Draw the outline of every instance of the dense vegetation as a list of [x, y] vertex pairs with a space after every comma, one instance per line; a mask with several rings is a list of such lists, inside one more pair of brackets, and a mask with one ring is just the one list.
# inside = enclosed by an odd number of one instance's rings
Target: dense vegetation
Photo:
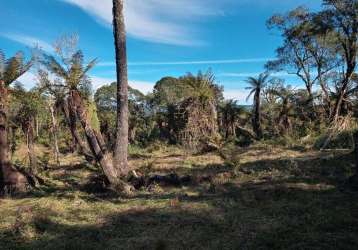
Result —
[[[0, 249], [129, 249], [325, 249], [358, 249], [357, 191], [358, 187], [358, 76], [357, 69], [358, 47], [358, 0], [324, 0], [322, 10], [313, 12], [301, 6], [285, 14], [274, 15], [267, 22], [268, 29], [281, 34], [283, 43], [277, 50], [275, 60], [267, 62], [265, 73], [247, 79], [248, 99], [253, 97], [253, 106], [241, 106], [234, 100], [224, 100], [223, 87], [218, 84], [212, 71], [189, 73], [180, 77], [165, 76], [157, 82], [152, 93], [145, 94], [128, 86], [123, 1], [115, 0], [113, 13], [118, 81], [93, 90], [88, 72], [96, 66], [96, 59], [86, 63], [82, 51], [77, 48], [78, 39], [75, 35], [62, 37], [55, 44], [56, 55], [49, 55], [35, 48], [29, 60], [20, 52], [9, 58], [0, 50], [0, 192], [4, 199], [0, 200]], [[17, 79], [30, 70], [37, 72], [36, 87], [27, 91]], [[296, 75], [302, 82], [302, 88], [295, 88], [276, 75], [283, 72]]]

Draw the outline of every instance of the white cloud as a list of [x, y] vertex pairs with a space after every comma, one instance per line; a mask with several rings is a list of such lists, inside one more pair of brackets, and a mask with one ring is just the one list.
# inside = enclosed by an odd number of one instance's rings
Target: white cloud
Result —
[[[177, 61], [157, 62], [129, 62], [128, 65], [131, 66], [150, 66], [171, 65], [188, 65], [209, 64], [230, 64], [251, 63], [257, 63], [266, 62], [273, 59], [274, 58], [250, 58], [246, 59], [235, 59], [215, 60], [207, 60], [187, 61]], [[107, 66], [115, 66], [115, 62], [103, 62], [98, 64], [98, 66], [106, 67]]]
[[[133, 88], [138, 90], [145, 94], [152, 92], [154, 87], [155, 83], [147, 81], [133, 80], [129, 80], [129, 85]], [[38, 81], [37, 77], [34, 73], [30, 72], [27, 72], [17, 80], [23, 84], [26, 89], [30, 89], [36, 85]], [[92, 82], [93, 89], [95, 90], [105, 85], [111, 84], [111, 83], [116, 81], [116, 79], [114, 78], [107, 78], [94, 76], [90, 76], [90, 78]]]
[[145, 81], [141, 81], [131, 80], [130, 82], [129, 80], [129, 85], [133, 88], [138, 90], [145, 94], [147, 94], [153, 92], [154, 87], [155, 83]]
[[53, 46], [52, 46], [48, 43], [40, 39], [34, 37], [21, 34], [10, 34], [6, 33], [4, 34], [0, 34], [0, 36], [4, 37], [8, 39], [22, 44], [31, 48], [37, 47], [49, 53], [51, 53], [54, 51]]
[[232, 99], [236, 100], [241, 104], [251, 104], [252, 102], [252, 98], [250, 98], [246, 103], [246, 99], [249, 94], [249, 90], [241, 89], [225, 89], [224, 92], [224, 98], [227, 99]]
[[28, 72], [26, 73], [20, 77], [17, 81], [23, 84], [26, 89], [30, 89], [35, 86], [37, 82], [37, 78], [36, 75], [31, 72]]
[[[262, 72], [247, 72], [237, 73], [225, 72], [227, 73], [222, 73], [218, 74], [218, 76], [227, 77], [258, 77]], [[271, 73], [270, 76], [275, 77], [297, 77], [296, 75], [287, 73], [288, 72], [279, 72]]]
[[[207, 16], [223, 15], [222, 7], [228, 2], [233, 0], [222, 0], [218, 1], [214, 0], [183, 0], [179, 1], [167, 0], [130, 0], [126, 2], [125, 11], [127, 30], [128, 34], [134, 37], [147, 41], [167, 44], [182, 45], [197, 45], [202, 44], [202, 41], [198, 40], [195, 35], [196, 32], [192, 29], [192, 23], [197, 19]], [[97, 20], [108, 25], [112, 23], [112, 0], [61, 0], [77, 6], [89, 13], [97, 18]]]
[[105, 85], [111, 84], [111, 83], [116, 81], [115, 78], [107, 78], [94, 76], [90, 76], [90, 77], [92, 84], [93, 88], [96, 89], [97, 89]]
[[[249, 95], [249, 91], [244, 89], [224, 89], [224, 99], [232, 99], [236, 100], [241, 104], [252, 104], [252, 98], [250, 98], [247, 103], [245, 98]], [[155, 83], [153, 82], [137, 80], [129, 80], [129, 85], [133, 88], [138, 90], [145, 94], [152, 93]], [[37, 78], [35, 74], [31, 72], [26, 73], [17, 80], [24, 85], [27, 90], [35, 86], [37, 82]], [[109, 84], [117, 80], [114, 78], [107, 78], [101, 77], [91, 76], [92, 83], [94, 90], [98, 89], [102, 86]]]
[[[145, 94], [147, 94], [153, 91], [153, 90], [155, 83], [150, 82], [146, 81], [133, 80], [129, 80], [129, 85], [133, 88], [138, 90]], [[114, 78], [106, 78], [102, 77], [90, 76], [91, 79], [93, 87], [95, 90], [105, 85], [107, 85], [111, 83], [116, 81], [116, 79]]]

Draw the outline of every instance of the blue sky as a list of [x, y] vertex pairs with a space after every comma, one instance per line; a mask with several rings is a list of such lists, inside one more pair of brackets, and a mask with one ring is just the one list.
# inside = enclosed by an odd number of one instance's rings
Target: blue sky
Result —
[[[249, 76], [254, 76], [261, 72], [266, 61], [275, 56], [275, 49], [281, 44], [281, 38], [266, 29], [265, 22], [274, 13], [283, 13], [302, 4], [314, 9], [320, 8], [321, 0], [126, 0], [126, 20], [128, 39], [129, 83], [145, 93], [151, 90], [156, 81], [165, 76], [179, 76], [189, 72], [205, 71], [210, 68], [215, 73], [218, 83], [224, 86], [225, 97], [238, 99], [240, 103], [245, 103], [245, 79]], [[87, 59], [98, 58], [100, 64], [90, 73], [95, 87], [112, 82], [115, 78], [114, 54], [111, 15], [112, 0], [0, 0], [1, 15], [0, 22], [0, 47], [8, 56], [19, 50], [27, 50], [36, 44], [51, 53], [53, 42], [62, 34], [77, 33], [80, 37], [79, 47], [84, 51]], [[29, 88], [36, 83], [34, 75], [30, 73], [20, 79]], [[288, 82], [296, 86], [301, 84], [297, 78], [284, 76]]]

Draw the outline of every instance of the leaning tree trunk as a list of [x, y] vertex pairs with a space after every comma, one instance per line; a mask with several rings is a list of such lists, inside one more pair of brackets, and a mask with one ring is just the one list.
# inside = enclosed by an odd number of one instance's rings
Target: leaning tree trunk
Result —
[[126, 176], [129, 170], [128, 159], [128, 132], [129, 128], [128, 121], [129, 110], [128, 109], [128, 80], [127, 65], [126, 42], [126, 36], [124, 14], [124, 0], [113, 0], [113, 19], [114, 33], [116, 57], [117, 77], [117, 129], [114, 156], [114, 163], [118, 169], [120, 176]]
[[331, 122], [336, 122], [338, 119], [340, 115], [344, 98], [345, 95], [347, 91], [348, 87], [356, 68], [356, 53], [352, 53], [352, 58], [347, 63], [347, 68], [346, 73], [342, 82], [342, 86], [339, 92], [339, 93], [331, 118]]
[[69, 98], [69, 108], [73, 110], [77, 115], [82, 126], [85, 132], [87, 140], [91, 150], [102, 169], [108, 180], [112, 185], [117, 186], [123, 184], [120, 179], [120, 175], [116, 168], [113, 166], [113, 162], [112, 157], [110, 153], [103, 150], [101, 143], [97, 138], [102, 136], [101, 134], [96, 132], [92, 127], [90, 122], [88, 118], [87, 110], [78, 90], [71, 90]]
[[70, 129], [72, 137], [75, 141], [76, 145], [80, 148], [79, 149], [80, 154], [83, 154], [86, 158], [87, 159], [91, 159], [93, 158], [87, 147], [87, 145], [78, 132], [76, 124], [76, 114], [74, 110], [69, 108], [70, 104], [69, 105], [70, 100], [68, 100], [63, 102], [62, 108], [65, 118], [67, 124]]
[[11, 163], [9, 159], [9, 151], [7, 137], [7, 112], [8, 91], [3, 81], [0, 81], [0, 193], [4, 193], [21, 192], [25, 191], [28, 184], [26, 177], [14, 168]]

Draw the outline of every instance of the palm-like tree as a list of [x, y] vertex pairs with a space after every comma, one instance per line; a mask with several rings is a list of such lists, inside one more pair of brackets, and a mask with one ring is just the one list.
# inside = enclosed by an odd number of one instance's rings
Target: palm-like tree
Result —
[[10, 85], [15, 82], [18, 78], [27, 72], [32, 66], [33, 60], [27, 61], [25, 59], [23, 53], [19, 52], [14, 56], [8, 59], [7, 59], [2, 51], [0, 51], [0, 193], [5, 187], [8, 191], [13, 190], [18, 191], [22, 191], [26, 188], [27, 182], [26, 178], [19, 172], [13, 167], [9, 159], [8, 145], [7, 136], [7, 126], [8, 122], [7, 120]]
[[287, 87], [281, 86], [280, 88], [274, 89], [273, 88], [272, 93], [278, 97], [281, 101], [281, 105], [279, 114], [278, 119], [278, 124], [281, 131], [281, 133], [286, 134], [292, 129], [292, 125], [291, 118], [293, 111], [292, 100], [295, 96], [295, 92], [293, 88], [289, 85]]
[[113, 0], [113, 19], [114, 35], [116, 56], [117, 78], [117, 123], [116, 140], [114, 154], [115, 165], [117, 166], [121, 176], [127, 175], [129, 170], [128, 163], [128, 140], [129, 124], [128, 120], [129, 115], [128, 98], [128, 82], [127, 63], [126, 40], [126, 35], [124, 13], [124, 0]]
[[221, 121], [221, 126], [223, 129], [225, 134], [225, 138], [227, 139], [231, 137], [235, 137], [236, 135], [236, 129], [241, 115], [243, 114], [244, 110], [238, 105], [236, 100], [228, 100], [220, 107]]
[[250, 86], [245, 89], [250, 90], [250, 92], [246, 99], [248, 102], [248, 100], [254, 93], [254, 113], [253, 117], [252, 122], [253, 129], [256, 135], [257, 139], [262, 139], [263, 134], [262, 136], [261, 117], [261, 92], [266, 85], [269, 77], [269, 75], [265, 73], [261, 73], [258, 78], [253, 77], [249, 77], [246, 81]]
[[218, 129], [218, 116], [217, 112], [218, 96], [220, 90], [215, 83], [215, 76], [209, 71], [203, 74], [200, 71], [197, 76], [189, 74], [181, 78], [180, 79], [189, 93], [185, 100], [181, 102], [179, 106], [184, 112], [184, 117], [185, 128], [181, 133], [182, 141], [188, 146], [193, 147], [206, 146], [205, 144], [217, 143], [219, 141], [220, 137]]
[[51, 72], [63, 80], [63, 84], [57, 83], [56, 87], [63, 87], [66, 91], [68, 106], [72, 118], [78, 117], [79, 120], [84, 130], [89, 147], [96, 160], [100, 165], [110, 183], [115, 186], [122, 185], [122, 183], [119, 178], [119, 172], [113, 164], [112, 159], [112, 155], [108, 152], [103, 144], [103, 139], [101, 133], [93, 128], [91, 122], [90, 117], [83, 95], [80, 90], [83, 87], [88, 84], [89, 80], [86, 74], [96, 65], [96, 58], [86, 65], [84, 63], [83, 53], [79, 50], [63, 60], [59, 63], [54, 56], [44, 55], [44, 58], [42, 62], [47, 68]]
[[[56, 126], [57, 127], [53, 111], [62, 112], [64, 116], [66, 123], [70, 130], [73, 139], [74, 145], [78, 147], [80, 154], [84, 155], [87, 160], [93, 160], [93, 156], [89, 150], [85, 142], [80, 135], [77, 129], [76, 120], [76, 115], [73, 111], [69, 106], [67, 97], [68, 91], [61, 83], [61, 79], [50, 79], [48, 72], [39, 69], [37, 77], [39, 82], [38, 83], [40, 90], [44, 92], [44, 94], [48, 96], [47, 98], [54, 103], [49, 103], [49, 107], [52, 118], [52, 124], [53, 130], [56, 130]], [[54, 137], [56, 136], [54, 131]], [[54, 153], [58, 155], [58, 152]], [[53, 139], [56, 140], [56, 138]], [[57, 149], [54, 150], [57, 151]]]

